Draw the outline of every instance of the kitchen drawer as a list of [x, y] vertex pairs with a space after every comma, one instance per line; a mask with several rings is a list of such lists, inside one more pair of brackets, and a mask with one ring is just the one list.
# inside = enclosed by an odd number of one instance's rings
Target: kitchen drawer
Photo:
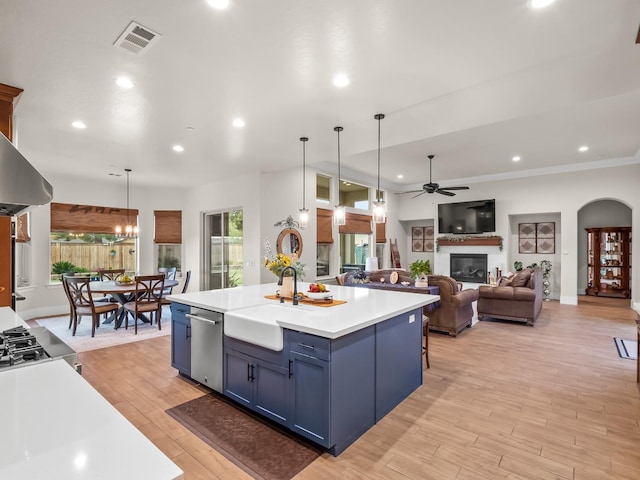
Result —
[[171, 314], [174, 319], [187, 320], [186, 315], [190, 313], [190, 306], [174, 302], [172, 302], [170, 306]]
[[331, 341], [330, 339], [296, 331], [289, 331], [288, 339], [289, 343], [290, 351], [298, 353], [319, 359], [329, 361], [330, 357], [330, 347]]

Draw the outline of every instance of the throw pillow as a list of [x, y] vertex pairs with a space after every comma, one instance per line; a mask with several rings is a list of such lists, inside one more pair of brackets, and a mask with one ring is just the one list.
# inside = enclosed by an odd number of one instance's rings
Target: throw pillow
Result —
[[516, 287], [522, 287], [526, 286], [529, 281], [531, 274], [531, 270], [527, 269], [523, 270], [517, 274], [515, 276], [511, 282], [511, 286]]
[[365, 271], [361, 270], [355, 272], [352, 277], [351, 280], [352, 283], [357, 283], [361, 284], [365, 283], [369, 283], [369, 278]]

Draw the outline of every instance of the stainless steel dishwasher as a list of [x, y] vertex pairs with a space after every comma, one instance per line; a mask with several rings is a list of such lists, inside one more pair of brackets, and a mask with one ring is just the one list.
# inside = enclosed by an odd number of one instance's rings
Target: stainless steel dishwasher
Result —
[[223, 314], [193, 307], [187, 316], [191, 321], [191, 378], [216, 391], [222, 393], [223, 389]]

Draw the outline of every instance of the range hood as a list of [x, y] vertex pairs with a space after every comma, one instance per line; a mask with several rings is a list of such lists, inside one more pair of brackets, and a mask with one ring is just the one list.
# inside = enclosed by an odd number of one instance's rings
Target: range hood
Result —
[[11, 216], [18, 215], [26, 211], [31, 206], [43, 205], [50, 202], [53, 197], [53, 188], [22, 155], [4, 135], [0, 133], [0, 216]]

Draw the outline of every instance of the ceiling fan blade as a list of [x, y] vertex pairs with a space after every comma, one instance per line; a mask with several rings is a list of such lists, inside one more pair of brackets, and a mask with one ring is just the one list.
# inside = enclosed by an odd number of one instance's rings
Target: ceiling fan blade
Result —
[[440, 189], [436, 191], [437, 193], [448, 196], [455, 196], [456, 194], [443, 189]]
[[412, 199], [420, 196], [428, 192], [424, 191], [422, 191], [422, 192], [410, 198], [412, 198]]
[[467, 190], [470, 188], [467, 186], [454, 186], [452, 187], [442, 187], [442, 189], [449, 190]]
[[422, 188], [421, 190], [416, 190], [401, 192], [395, 192], [396, 195], [398, 195], [410, 193], [414, 193], [423, 192]]

